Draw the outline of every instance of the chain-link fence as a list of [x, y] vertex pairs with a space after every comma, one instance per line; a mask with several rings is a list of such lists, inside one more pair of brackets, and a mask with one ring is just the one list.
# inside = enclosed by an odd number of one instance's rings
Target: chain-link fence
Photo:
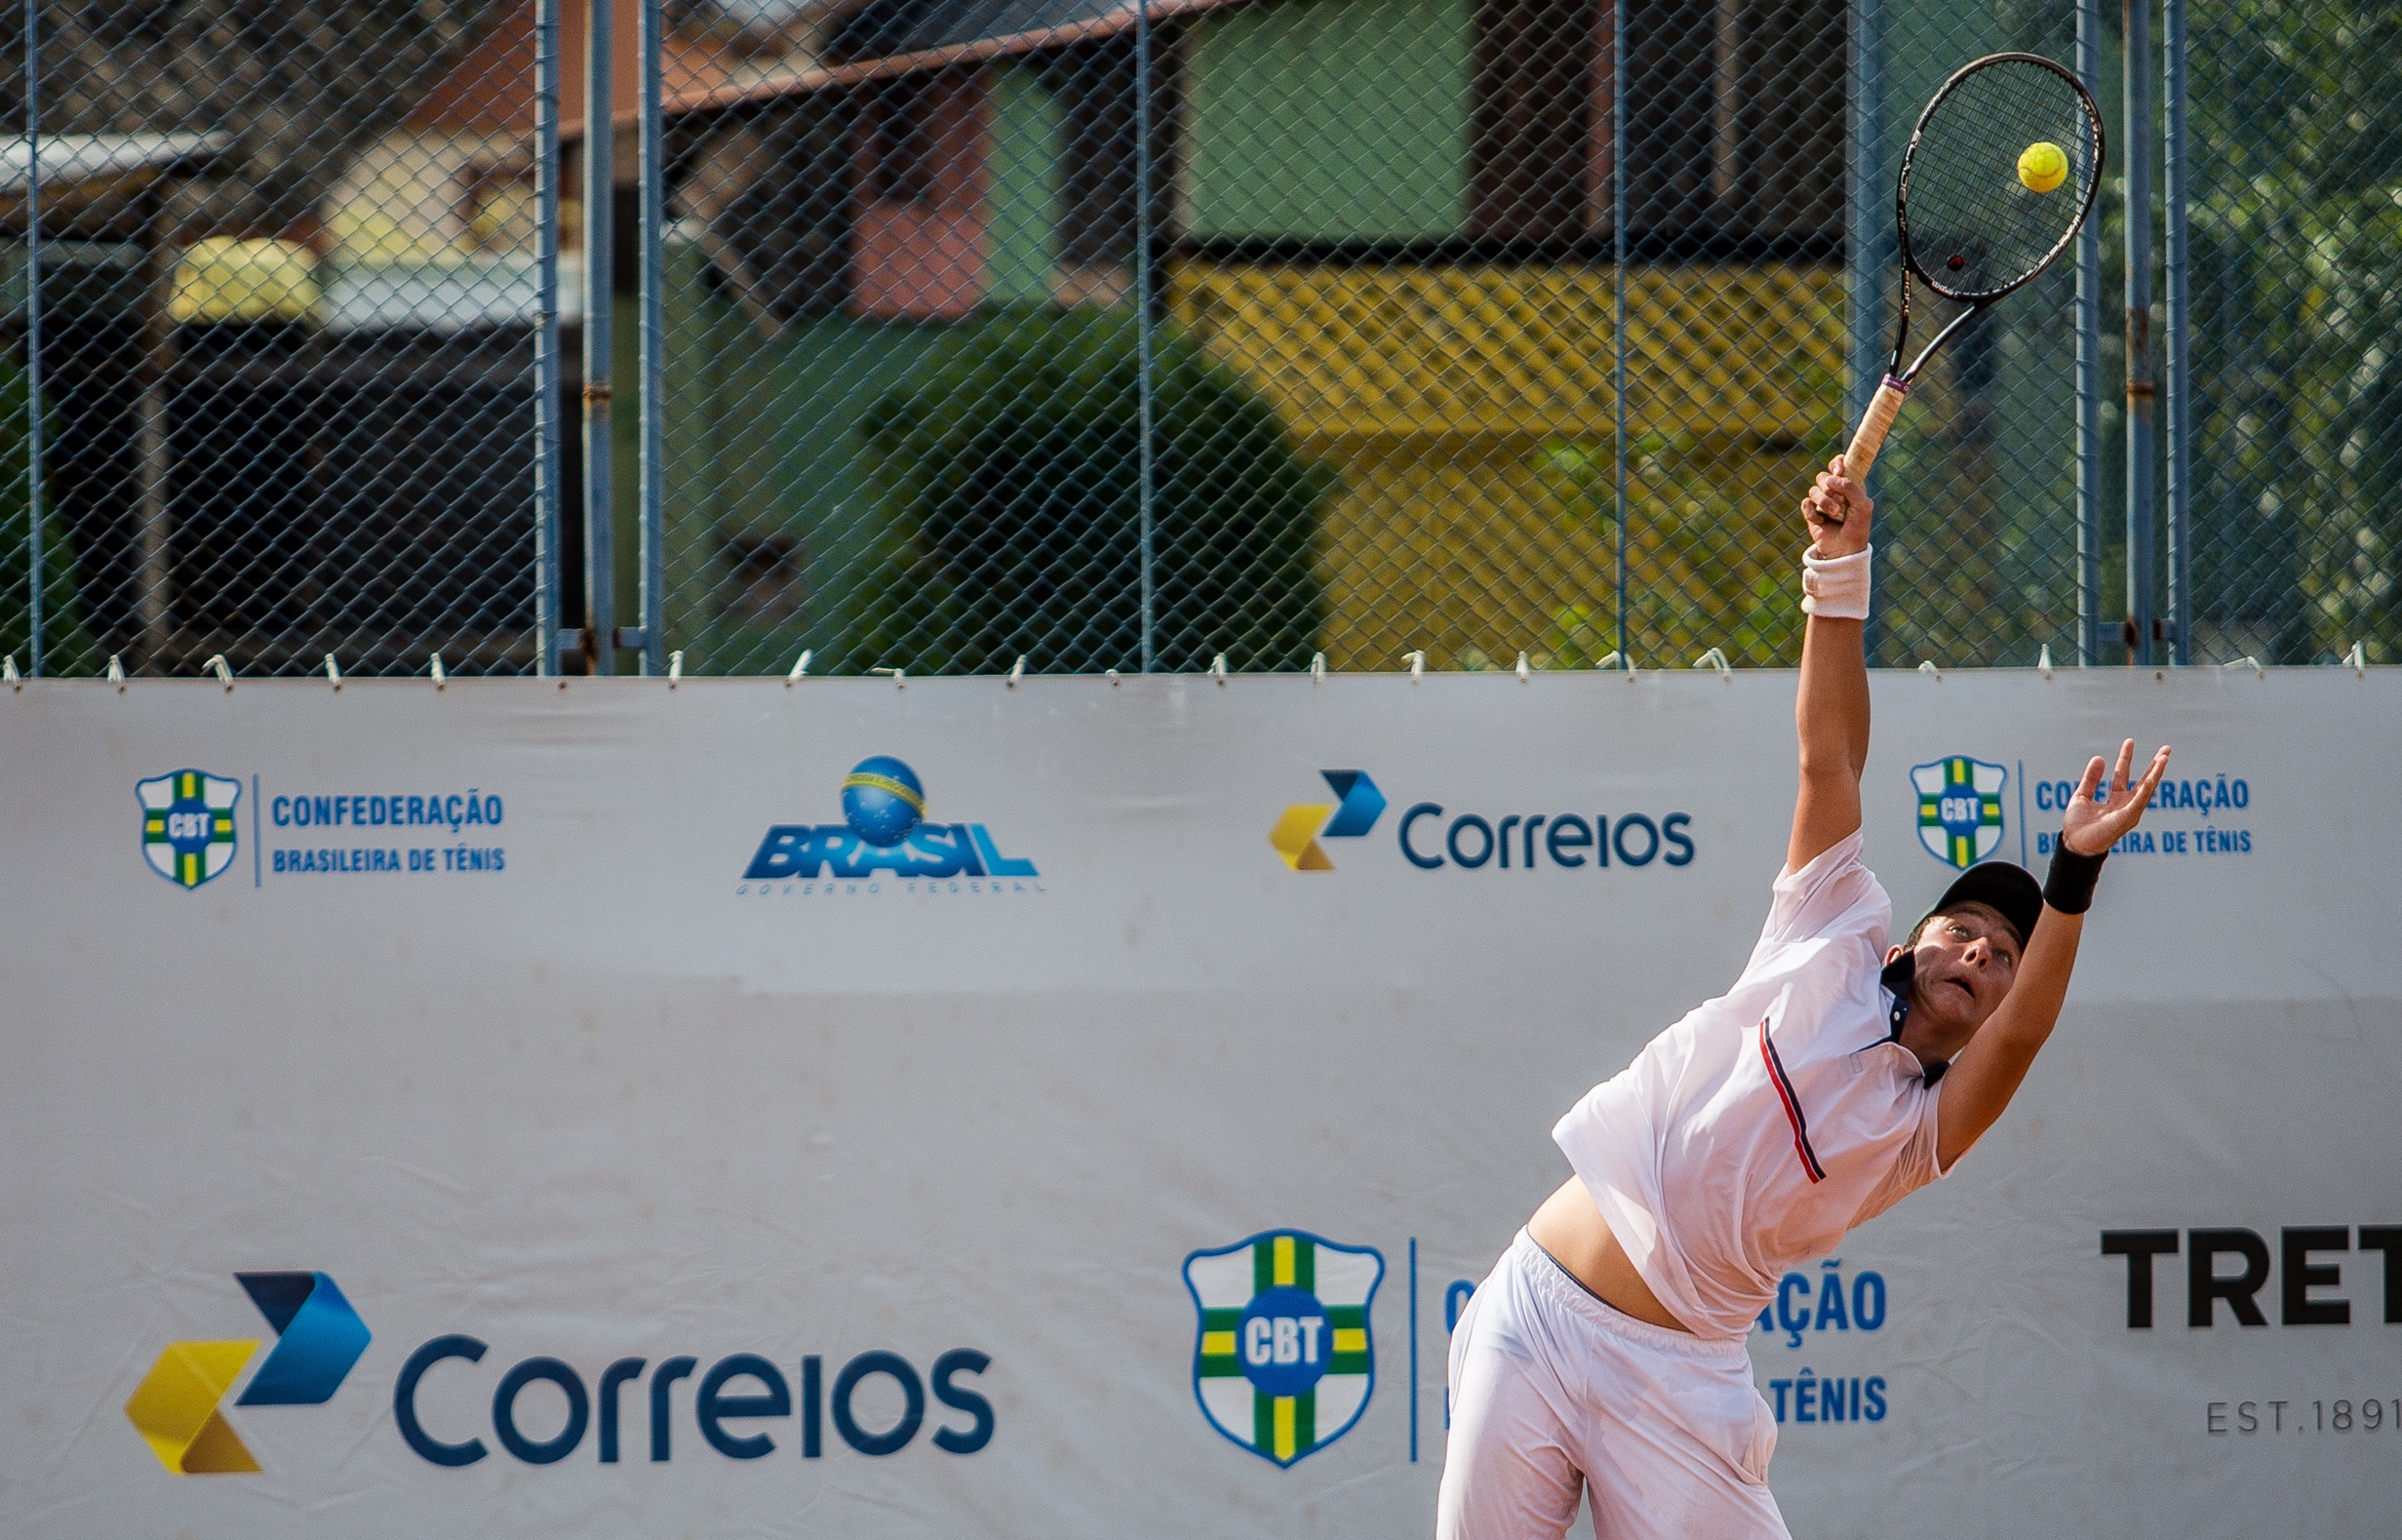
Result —
[[[44, 672], [240, 670], [508, 671], [680, 662], [687, 672], [1003, 670], [1395, 668], [1414, 650], [1434, 668], [1792, 661], [1798, 493], [1844, 438], [1891, 346], [1894, 178], [1918, 106], [1958, 63], [2000, 48], [2045, 53], [2088, 76], [2111, 125], [2111, 178], [2087, 245], [1957, 338], [1919, 384], [1879, 465], [1878, 662], [2259, 658], [2402, 657], [2395, 573], [2402, 417], [2388, 316], [2402, 272], [2402, 21], [2357, 0], [2229, 0], [2134, 39], [2152, 108], [2127, 120], [2125, 13], [2082, 0], [432, 0], [403, 8], [300, 0], [35, 0], [6, 24], [10, 353], [0, 380], [0, 648]], [[2158, 185], [2137, 267], [2163, 262], [2163, 346], [2122, 324], [2130, 159]], [[2166, 383], [2153, 434], [2126, 422], [2129, 335]]]
[[0, 648], [49, 673], [188, 673], [220, 654], [234, 670], [279, 672], [336, 666], [367, 673], [423, 669], [435, 651], [460, 672], [532, 666], [535, 266], [532, 45], [519, 7], [491, 0], [423, 0], [407, 4], [45, 2], [9, 11], [6, 112], [22, 128], [7, 167], [9, 352], [0, 385], [5, 491], [0, 493]]
[[2196, 657], [2309, 661], [2336, 656], [2363, 638], [2368, 658], [2402, 661], [2402, 13], [2389, 5], [2297, 5], [2231, 0], [2195, 9], [2191, 43], [2192, 550]]

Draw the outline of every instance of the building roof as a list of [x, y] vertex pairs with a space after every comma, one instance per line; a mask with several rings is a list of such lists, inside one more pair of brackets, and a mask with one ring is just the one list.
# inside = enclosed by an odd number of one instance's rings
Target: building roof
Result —
[[[235, 137], [227, 132], [207, 133], [90, 134], [42, 134], [39, 144], [39, 168], [43, 192], [83, 188], [96, 183], [109, 186], [123, 179], [158, 175], [229, 152]], [[33, 170], [34, 145], [27, 137], [20, 135], [0, 142], [0, 198], [23, 198]]]
[[[869, 0], [835, 29], [832, 53], [850, 57], [757, 81], [669, 95], [662, 105], [670, 116], [762, 104], [837, 87], [957, 65], [1052, 51], [1131, 33], [1139, 20], [1137, 0]], [[1247, 4], [1252, 0], [1149, 0], [1149, 17], [1153, 22]], [[638, 120], [638, 108], [612, 114], [619, 126]], [[565, 125], [564, 137], [579, 136], [581, 123]]]
[[[45, 228], [63, 233], [70, 229], [81, 239], [146, 240], [147, 216], [138, 195], [163, 178], [201, 171], [235, 150], [236, 135], [220, 132], [115, 134], [41, 134], [39, 141], [39, 198]], [[21, 135], [0, 139], [0, 222], [21, 221], [30, 189], [33, 145]]]
[[[404, 130], [532, 134], [535, 122], [534, 0], [516, 0], [465, 50], [458, 54], [409, 110]], [[725, 39], [707, 31], [677, 27], [662, 35], [663, 89], [671, 98], [720, 86], [731, 77], [740, 59]], [[642, 5], [622, 0], [612, 8], [612, 98], [617, 118], [628, 122], [638, 115]], [[559, 43], [562, 62], [560, 111], [563, 122], [578, 130], [585, 113], [585, 58], [589, 7], [571, 2], [564, 7]]]
[[1080, 26], [1133, 9], [1122, 0], [870, 0], [847, 18], [834, 36], [830, 53], [883, 58]]

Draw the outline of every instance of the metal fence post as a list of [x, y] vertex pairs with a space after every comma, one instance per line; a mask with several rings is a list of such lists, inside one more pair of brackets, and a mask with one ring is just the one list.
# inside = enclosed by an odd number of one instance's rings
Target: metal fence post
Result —
[[642, 673], [655, 676], [665, 668], [663, 528], [663, 393], [664, 175], [662, 95], [663, 0], [641, 0], [640, 251], [641, 323], [640, 349], [640, 501]]
[[25, 346], [26, 350], [29, 638], [29, 673], [41, 678], [45, 663], [44, 633], [45, 569], [41, 498], [43, 488], [42, 397], [40, 309], [40, 245], [39, 0], [25, 0], [26, 131], [28, 158], [26, 208], [27, 233]]
[[[1848, 305], [1848, 360], [1847, 423], [1863, 419], [1884, 375], [1882, 293], [1886, 277], [1886, 204], [1879, 194], [1883, 165], [1881, 0], [1858, 0], [1853, 8], [1850, 44], [1852, 87], [1849, 183], [1847, 190]], [[1872, 663], [1877, 655], [1879, 614], [1873, 607], [1864, 629], [1864, 653]]]
[[1632, 668], [1627, 583], [1629, 499], [1627, 474], [1628, 428], [1627, 310], [1627, 180], [1625, 148], [1627, 50], [1626, 0], [1612, 0], [1612, 116], [1611, 164], [1613, 260], [1613, 343], [1614, 513], [1616, 559], [1615, 624], [1617, 665], [1622, 672]]
[[2190, 451], [2189, 301], [2187, 238], [2186, 40], [2185, 0], [2164, 0], [2163, 39], [2165, 251], [2166, 496], [2168, 512], [2168, 640], [2174, 663], [2190, 664], [2193, 615]]
[[535, 458], [534, 471], [535, 606], [538, 675], [558, 674], [562, 577], [560, 553], [563, 449], [560, 415], [562, 375], [558, 281], [560, 233], [560, 120], [562, 74], [562, 0], [537, 0], [535, 25], [536, 59], [535, 136], [537, 300], [534, 321]]
[[615, 649], [610, 412], [613, 199], [612, 0], [589, 0], [583, 141], [583, 466], [587, 636], [591, 672], [602, 675], [613, 673]]
[[1155, 446], [1152, 265], [1152, 158], [1151, 40], [1149, 0], [1138, 0], [1135, 30], [1136, 200], [1135, 268], [1137, 353], [1140, 670], [1151, 673], [1156, 663], [1155, 503]]
[[[2097, 666], [2101, 660], [2101, 575], [2104, 489], [2101, 427], [2101, 218], [2087, 218], [2077, 235], [2073, 300], [2076, 464], [2076, 599], [2078, 665]], [[2100, 0], [2077, 0], [2075, 15], [2076, 71], [2088, 90], [2100, 96], [2103, 20]]]
[[2152, 661], [2153, 445], [2154, 385], [2150, 360], [2150, 95], [2149, 0], [2124, 0], [2125, 245], [2126, 549], [2127, 643], [2129, 663], [2147, 665]]

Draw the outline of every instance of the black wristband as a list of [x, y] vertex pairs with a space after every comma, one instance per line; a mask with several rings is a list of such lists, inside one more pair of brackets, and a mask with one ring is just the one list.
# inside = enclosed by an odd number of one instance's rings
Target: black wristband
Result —
[[2042, 896], [2047, 906], [2064, 914], [2082, 914], [2089, 909], [2101, 870], [2107, 853], [2087, 856], [2067, 847], [2063, 839], [2056, 838]]

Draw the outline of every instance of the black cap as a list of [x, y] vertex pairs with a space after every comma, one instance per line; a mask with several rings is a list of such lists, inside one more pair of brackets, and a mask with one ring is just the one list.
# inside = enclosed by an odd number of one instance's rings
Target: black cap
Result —
[[1918, 923], [1964, 903], [1980, 903], [1997, 912], [2018, 930], [2022, 947], [2032, 934], [2044, 904], [2041, 886], [2031, 873], [2015, 863], [1993, 859], [1971, 867], [1953, 882]]

